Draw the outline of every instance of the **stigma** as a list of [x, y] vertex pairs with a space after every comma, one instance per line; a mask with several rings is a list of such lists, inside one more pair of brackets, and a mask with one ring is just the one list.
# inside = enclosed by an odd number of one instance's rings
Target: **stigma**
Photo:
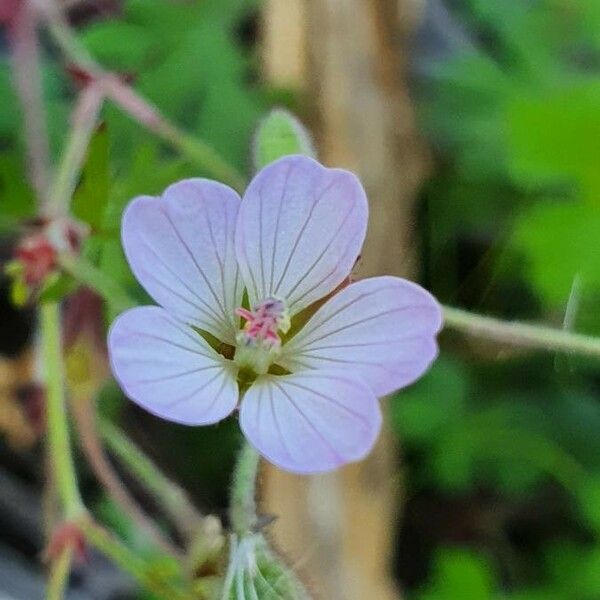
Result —
[[285, 304], [281, 299], [269, 297], [254, 306], [251, 310], [241, 307], [236, 309], [235, 314], [243, 318], [245, 323], [242, 329], [236, 336], [237, 346], [234, 360], [243, 368], [248, 368], [257, 374], [266, 374], [269, 367], [280, 353], [281, 345], [281, 334], [285, 334], [290, 328], [290, 320], [289, 313]]

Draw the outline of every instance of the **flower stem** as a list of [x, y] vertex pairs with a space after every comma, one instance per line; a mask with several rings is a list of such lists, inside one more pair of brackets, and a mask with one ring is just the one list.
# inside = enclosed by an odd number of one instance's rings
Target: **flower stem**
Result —
[[112, 534], [89, 518], [80, 519], [79, 524], [88, 542], [107, 557], [124, 571], [130, 574], [148, 590], [156, 594], [161, 598], [168, 598], [172, 600], [182, 600], [188, 596], [172, 584], [164, 580], [161, 575], [152, 573], [146, 561], [133, 552]]
[[174, 556], [179, 556], [179, 551], [148, 516], [129, 492], [113, 468], [104, 451], [97, 429], [97, 419], [95, 403], [87, 396], [78, 397], [74, 395], [71, 402], [72, 414], [81, 449], [96, 477], [109, 495], [119, 507], [132, 521], [139, 528], [147, 533], [152, 541], [162, 550]]
[[68, 209], [77, 181], [79, 173], [87, 152], [87, 148], [99, 115], [103, 101], [103, 92], [97, 84], [92, 83], [82, 91], [73, 110], [71, 121], [71, 128], [67, 140], [53, 183], [46, 212], [48, 216], [59, 216], [68, 214]]
[[73, 557], [73, 549], [67, 546], [52, 562], [48, 578], [46, 596], [46, 600], [63, 600], [68, 583], [69, 574]]
[[192, 162], [200, 166], [217, 179], [241, 192], [245, 189], [246, 183], [244, 176], [240, 173], [211, 146], [202, 140], [191, 136], [163, 118], [158, 121], [152, 131], [169, 143]]
[[256, 487], [260, 457], [257, 451], [248, 443], [244, 442], [234, 470], [230, 501], [230, 518], [232, 530], [240, 539], [255, 529], [257, 522]]
[[23, 134], [27, 157], [29, 178], [39, 200], [39, 212], [45, 212], [49, 177], [49, 148], [47, 132], [46, 114], [42, 91], [39, 42], [37, 32], [37, 18], [34, 2], [23, 2], [15, 17], [14, 22], [6, 28], [12, 62], [13, 79], [23, 117]]
[[137, 305], [137, 304], [115, 280], [82, 256], [76, 258], [70, 255], [62, 255], [60, 258], [60, 263], [63, 268], [82, 284], [86, 285], [95, 291], [103, 298], [118, 312], [124, 311]]
[[40, 318], [41, 340], [46, 382], [47, 406], [47, 440], [50, 459], [58, 493], [66, 520], [72, 520], [80, 516], [85, 510], [79, 492], [71, 451], [69, 430], [67, 420], [64, 386], [64, 380], [60, 328], [60, 312], [58, 303], [50, 302], [40, 305]]
[[493, 341], [531, 349], [569, 352], [592, 357], [600, 358], [600, 338], [588, 336], [554, 328], [515, 322], [509, 322], [468, 312], [460, 309], [444, 306], [443, 310], [445, 326], [475, 337], [480, 337]]
[[98, 421], [98, 430], [107, 447], [116, 457], [147, 489], [155, 497], [176, 526], [181, 535], [186, 539], [190, 540], [197, 531], [201, 520], [201, 516], [191, 502], [183, 490], [167, 478], [139, 448], [123, 433], [111, 423], [103, 418]]

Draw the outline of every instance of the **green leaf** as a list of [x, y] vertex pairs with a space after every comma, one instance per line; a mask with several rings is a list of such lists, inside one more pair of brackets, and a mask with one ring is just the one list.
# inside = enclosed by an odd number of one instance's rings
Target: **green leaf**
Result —
[[600, 102], [600, 83], [593, 81], [585, 83], [573, 84], [550, 93], [546, 91], [541, 95], [533, 97], [519, 97], [508, 106], [508, 136], [511, 153], [511, 167], [516, 177], [527, 185], [567, 182], [575, 184], [582, 197], [600, 206], [600, 113], [598, 109]]
[[198, 135], [216, 149], [221, 154], [228, 157], [232, 163], [245, 166], [247, 162], [248, 148], [250, 144], [252, 129], [260, 115], [259, 106], [245, 90], [237, 82], [223, 82], [215, 81], [206, 92], [202, 109], [199, 114], [197, 129]]
[[0, 212], [2, 219], [9, 228], [11, 224], [16, 226], [17, 220], [34, 216], [35, 210], [35, 200], [33, 192], [27, 183], [27, 178], [23, 162], [16, 152], [5, 152], [0, 154]]
[[592, 206], [579, 203], [556, 202], [552, 203], [537, 203], [519, 217], [511, 241], [512, 247], [525, 257], [524, 266], [526, 275], [548, 305], [564, 309], [575, 278], [579, 275], [583, 288], [592, 288], [600, 291], [600, 254], [598, 250], [598, 241], [600, 229], [600, 206]]
[[578, 499], [581, 511], [588, 522], [595, 531], [600, 532], [600, 477], [597, 475], [590, 475], [590, 477], [583, 482], [578, 492]]
[[418, 596], [419, 600], [491, 600], [494, 595], [495, 582], [493, 573], [487, 561], [482, 557], [468, 550], [450, 549], [440, 549], [436, 557], [432, 581], [426, 590]]
[[94, 229], [98, 229], [102, 226], [104, 214], [109, 198], [110, 179], [109, 172], [109, 140], [106, 126], [101, 124], [92, 137], [88, 149], [87, 157], [83, 167], [81, 181], [74, 194], [72, 202], [72, 212], [74, 216], [90, 225]]
[[391, 423], [394, 429], [403, 440], [410, 443], [423, 444], [433, 443], [437, 439], [440, 429], [447, 428], [449, 424], [462, 417], [470, 385], [468, 373], [461, 363], [447, 356], [441, 356], [433, 365], [427, 374], [413, 386], [396, 394], [390, 404], [389, 411]]
[[153, 43], [151, 34], [141, 26], [119, 21], [94, 22], [85, 28], [80, 37], [82, 42], [96, 59], [108, 68], [120, 71], [137, 70], [143, 67], [151, 52]]
[[297, 118], [287, 111], [282, 109], [274, 109], [260, 123], [255, 134], [253, 142], [253, 162], [255, 170], [258, 170], [282, 156], [293, 154], [302, 154], [314, 157], [315, 151], [309, 134]]

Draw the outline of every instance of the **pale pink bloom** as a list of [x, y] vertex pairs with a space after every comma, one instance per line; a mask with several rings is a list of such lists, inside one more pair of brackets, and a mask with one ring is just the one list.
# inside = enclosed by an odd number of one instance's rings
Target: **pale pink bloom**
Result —
[[128, 396], [145, 409], [162, 418], [191, 426], [217, 423], [238, 408], [243, 433], [262, 455], [281, 468], [300, 473], [324, 472], [364, 457], [372, 447], [382, 424], [378, 398], [407, 385], [423, 374], [437, 354], [435, 336], [442, 322], [439, 306], [430, 294], [414, 283], [395, 277], [378, 277], [349, 284], [316, 308], [312, 306], [346, 281], [364, 243], [368, 214], [366, 195], [358, 179], [348, 171], [327, 168], [304, 156], [287, 156], [261, 170], [250, 184], [242, 200], [235, 191], [222, 184], [202, 179], [184, 180], [169, 187], [160, 198], [140, 197], [131, 202], [123, 217], [122, 238], [127, 258], [136, 277], [159, 305], [128, 310], [114, 322], [108, 339], [113, 372]]

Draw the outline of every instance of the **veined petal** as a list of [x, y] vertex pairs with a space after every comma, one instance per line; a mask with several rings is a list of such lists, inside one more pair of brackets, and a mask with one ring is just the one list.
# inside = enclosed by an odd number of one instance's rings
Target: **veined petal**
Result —
[[113, 373], [127, 396], [148, 411], [164, 419], [188, 425], [201, 425], [214, 423], [228, 416], [236, 407], [239, 396], [234, 366], [214, 351], [203, 338], [187, 325], [175, 319], [164, 308], [147, 306], [132, 309], [119, 316], [112, 326], [108, 336], [109, 352]]
[[240, 200], [236, 192], [225, 185], [202, 179], [188, 179], [169, 186], [161, 198], [140, 197], [132, 201], [123, 215], [122, 236], [124, 249], [130, 265], [136, 277], [152, 297], [162, 306], [187, 323], [208, 331], [221, 340], [231, 344], [235, 341], [236, 323], [234, 309], [241, 304], [243, 286], [239, 277], [234, 248], [234, 231]]
[[343, 372], [334, 370], [310, 371], [284, 376], [266, 376], [258, 378], [246, 393], [242, 401], [240, 412], [240, 425], [247, 438], [269, 461], [286, 470], [298, 473], [313, 473], [331, 470], [346, 463], [359, 460], [365, 456], [373, 446], [380, 429], [382, 419], [378, 401], [364, 382]]
[[348, 171], [325, 168], [314, 160], [303, 156], [287, 156], [273, 163], [260, 171], [250, 184], [244, 196], [238, 218], [235, 237], [236, 252], [242, 275], [248, 291], [251, 306], [267, 297], [275, 297], [285, 301], [291, 316], [326, 295], [338, 286], [350, 272], [357, 258], [365, 236], [368, 213], [366, 196], [358, 179]]
[[348, 368], [367, 382], [377, 397], [382, 396], [411, 383], [422, 375], [437, 355], [437, 345], [435, 337], [441, 326], [442, 320], [440, 307], [433, 297], [418, 285], [400, 278], [387, 276], [363, 280], [346, 287], [326, 302], [294, 337], [284, 345], [278, 364], [293, 372], [305, 369]]

